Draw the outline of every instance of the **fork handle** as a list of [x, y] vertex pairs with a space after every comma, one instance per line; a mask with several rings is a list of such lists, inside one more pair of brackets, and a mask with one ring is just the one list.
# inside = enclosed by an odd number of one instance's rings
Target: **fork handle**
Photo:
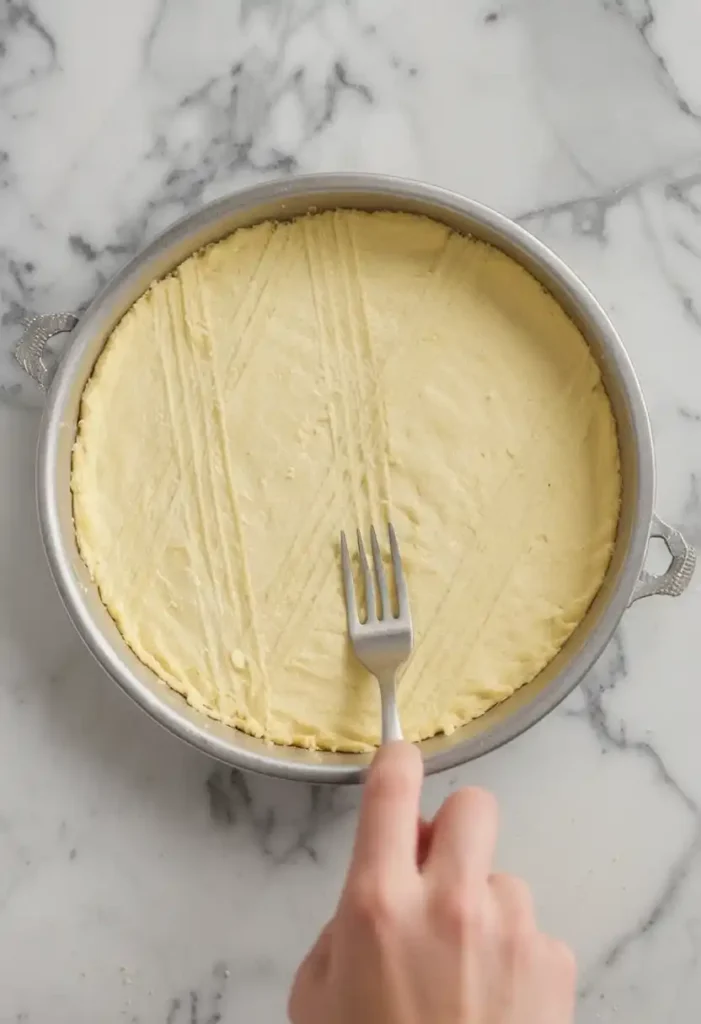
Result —
[[396, 688], [394, 674], [385, 678], [379, 678], [381, 701], [382, 735], [381, 744], [403, 740], [403, 734], [399, 717], [396, 698]]

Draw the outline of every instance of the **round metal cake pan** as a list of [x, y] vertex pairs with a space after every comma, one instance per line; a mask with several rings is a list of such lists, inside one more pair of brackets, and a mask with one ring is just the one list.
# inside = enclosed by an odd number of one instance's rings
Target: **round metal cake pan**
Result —
[[[401, 211], [425, 215], [497, 247], [524, 266], [552, 294], [583, 333], [600, 368], [615, 416], [621, 458], [622, 496], [619, 525], [612, 560], [601, 588], [585, 617], [553, 661], [536, 678], [475, 721], [447, 736], [438, 736], [420, 744], [428, 774], [472, 760], [512, 740], [552, 711], [575, 687], [604, 650], [628, 605], [639, 598], [656, 594], [679, 595], [693, 574], [695, 554], [678, 533], [654, 515], [654, 451], [649, 421], [641, 389], [621, 340], [600, 305], [577, 277], [555, 254], [522, 228], [492, 210], [446, 190], [416, 182], [373, 175], [322, 175], [289, 179], [246, 189], [210, 204], [174, 225], [148, 246], [108, 283], [79, 320], [71, 314], [51, 314], [31, 320], [15, 354], [22, 367], [48, 392], [38, 451], [37, 494], [40, 526], [47, 557], [61, 597], [81, 637], [107, 673], [155, 720], [191, 745], [232, 766], [282, 778], [328, 783], [359, 782], [369, 760], [368, 756], [319, 752], [272, 745], [212, 720], [192, 708], [134, 656], [103, 605], [77, 549], [72, 513], [71, 462], [83, 390], [109, 334], [126, 311], [153, 281], [165, 276], [196, 250], [240, 228], [268, 219], [284, 220], [311, 212], [341, 208]], [[662, 537], [670, 552], [670, 565], [664, 573], [654, 576], [643, 569], [650, 536]], [[44, 348], [52, 335], [66, 330], [73, 335], [56, 370], [47, 364]]]

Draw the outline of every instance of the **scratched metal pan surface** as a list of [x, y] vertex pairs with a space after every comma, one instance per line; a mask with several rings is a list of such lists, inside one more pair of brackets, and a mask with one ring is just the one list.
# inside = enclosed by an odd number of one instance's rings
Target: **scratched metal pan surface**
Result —
[[[583, 333], [601, 369], [616, 419], [622, 466], [622, 507], [613, 558], [600, 591], [583, 620], [556, 657], [534, 680], [480, 718], [448, 736], [439, 736], [420, 744], [428, 774], [472, 760], [514, 739], [554, 709], [575, 687], [603, 651], [627, 607], [638, 598], [658, 594], [677, 595], [686, 587], [693, 571], [695, 554], [678, 533], [654, 515], [654, 456], [650, 426], [641, 389], [620, 338], [599, 304], [578, 278], [558, 257], [522, 228], [492, 210], [456, 194], [426, 184], [374, 175], [321, 175], [274, 182], [240, 191], [205, 207], [171, 227], [128, 264], [103, 289], [79, 320], [70, 314], [51, 314], [31, 321], [15, 353], [21, 365], [48, 391], [37, 460], [37, 496], [41, 531], [51, 571], [63, 601], [81, 637], [107, 673], [156, 721], [191, 745], [232, 766], [282, 778], [327, 783], [359, 782], [369, 760], [366, 756], [311, 751], [271, 745], [213, 721], [190, 706], [135, 657], [105, 609], [79, 555], [74, 532], [70, 485], [71, 459], [83, 388], [114, 325], [153, 281], [165, 276], [196, 250], [241, 228], [268, 219], [287, 219], [313, 211], [343, 208], [402, 211], [425, 215], [494, 245], [519, 262], [551, 292]], [[643, 569], [650, 536], [661, 536], [670, 551], [670, 565], [664, 573], [654, 576]], [[52, 335], [69, 329], [73, 333], [57, 369], [48, 365], [44, 348]]]

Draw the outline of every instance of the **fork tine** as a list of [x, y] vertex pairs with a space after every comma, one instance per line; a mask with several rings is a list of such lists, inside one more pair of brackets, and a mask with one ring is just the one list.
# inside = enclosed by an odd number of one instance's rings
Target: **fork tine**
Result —
[[366, 622], [377, 621], [376, 601], [375, 592], [372, 576], [369, 566], [361, 533], [358, 528], [357, 533], [359, 560], [363, 577], [365, 594], [366, 614]]
[[358, 618], [354, 584], [348, 547], [345, 532], [341, 531], [341, 549], [342, 571], [348, 627], [351, 636], [358, 627], [360, 623]]
[[391, 554], [393, 566], [399, 616], [402, 617], [409, 614], [408, 592], [396, 535], [393, 525], [389, 522], [388, 527]]
[[380, 606], [381, 618], [393, 617], [386, 577], [384, 567], [375, 529], [373, 525], [371, 528], [371, 543], [374, 567], [379, 589], [380, 597]]

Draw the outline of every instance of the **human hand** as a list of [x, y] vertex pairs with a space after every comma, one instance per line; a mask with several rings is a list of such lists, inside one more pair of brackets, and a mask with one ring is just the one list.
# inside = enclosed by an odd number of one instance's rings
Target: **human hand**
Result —
[[493, 796], [479, 789], [463, 789], [448, 796], [431, 824], [419, 821], [419, 802], [423, 772], [419, 751], [407, 743], [395, 743], [379, 749], [366, 781], [353, 856], [337, 911], [298, 971], [290, 997], [289, 1012], [293, 1024], [485, 1024], [568, 1024], [572, 1021], [576, 969], [573, 955], [565, 945], [538, 932], [530, 892], [521, 879], [490, 873], [497, 831], [497, 807]]

